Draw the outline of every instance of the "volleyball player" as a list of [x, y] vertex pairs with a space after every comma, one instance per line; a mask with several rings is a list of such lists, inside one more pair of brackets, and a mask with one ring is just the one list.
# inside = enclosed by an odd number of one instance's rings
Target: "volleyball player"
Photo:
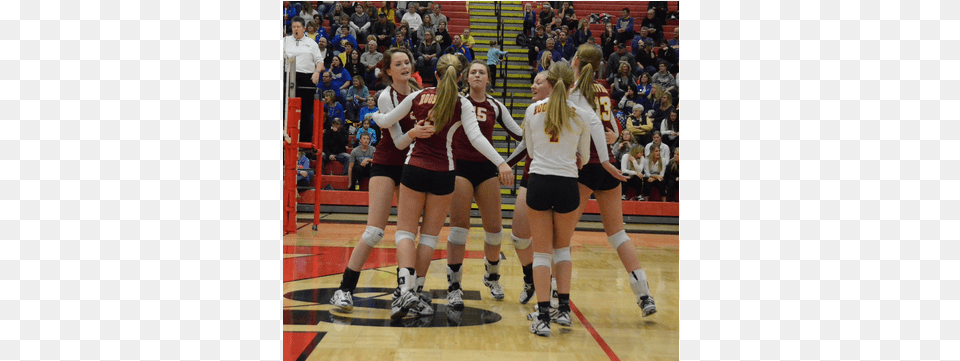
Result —
[[[600, 163], [603, 158], [613, 157], [608, 145], [602, 144], [594, 139], [590, 149], [590, 160], [579, 172], [580, 205], [576, 213], [577, 219], [582, 215], [589, 197], [594, 193], [599, 207], [603, 225], [610, 244], [617, 253], [629, 275], [629, 283], [644, 317], [651, 315], [657, 311], [645, 274], [641, 267], [633, 244], [623, 228], [623, 219], [620, 183], [626, 179], [621, 175], [617, 177], [601, 169]], [[600, 49], [588, 44], [580, 45], [571, 62], [577, 79], [574, 90], [570, 93], [570, 100], [579, 107], [595, 110], [606, 130], [619, 134], [618, 126], [613, 117], [613, 104], [605, 88], [594, 80], [594, 72], [599, 66], [602, 56]]]
[[[342, 278], [340, 286], [329, 302], [344, 311], [350, 311], [353, 307], [352, 294], [356, 288], [361, 270], [373, 249], [383, 237], [395, 194], [399, 197], [400, 180], [407, 151], [413, 137], [428, 137], [433, 134], [433, 127], [422, 124], [415, 125], [412, 119], [405, 119], [383, 130], [390, 135], [381, 140], [374, 154], [369, 185], [369, 209], [367, 227], [353, 251]], [[386, 51], [380, 74], [384, 82], [391, 84], [381, 92], [378, 103], [380, 111], [390, 111], [409, 94], [415, 90], [419, 90], [419, 85], [409, 76], [412, 72], [412, 53], [392, 47]], [[410, 131], [405, 136], [403, 131]]]
[[[524, 137], [528, 153], [531, 157], [526, 202], [528, 208], [529, 226], [532, 231], [534, 252], [533, 261], [534, 282], [539, 289], [548, 289], [551, 281], [551, 269], [555, 262], [560, 300], [556, 322], [564, 326], [571, 325], [569, 298], [572, 264], [569, 248], [571, 238], [576, 227], [579, 202], [577, 180], [579, 167], [577, 153], [588, 154], [590, 141], [588, 117], [597, 117], [593, 112], [575, 107], [567, 98], [567, 84], [573, 81], [573, 71], [566, 62], [556, 62], [548, 69], [546, 78], [554, 85], [549, 98], [535, 102], [527, 108], [525, 115]], [[539, 314], [530, 327], [530, 331], [540, 336], [551, 335], [550, 294], [542, 291], [537, 296]]]
[[[396, 239], [397, 245], [397, 259], [400, 267], [398, 283], [401, 289], [400, 295], [392, 304], [391, 319], [403, 318], [414, 306], [417, 314], [424, 315], [432, 314], [433, 310], [421, 310], [416, 293], [422, 289], [422, 281], [416, 278], [425, 276], [442, 227], [445, 222], [455, 185], [455, 170], [451, 146], [454, 134], [462, 125], [471, 144], [476, 148], [490, 161], [497, 165], [501, 184], [512, 185], [512, 171], [493, 146], [485, 140], [478, 125], [475, 111], [470, 102], [458, 95], [456, 81], [464, 67], [456, 56], [448, 54], [439, 59], [437, 69], [438, 87], [425, 89], [411, 94], [387, 114], [374, 114], [372, 119], [382, 126], [390, 126], [407, 116], [416, 121], [425, 120], [434, 125], [435, 132], [433, 136], [418, 140], [408, 153], [401, 180]], [[421, 213], [424, 221], [420, 225], [420, 244], [415, 248], [414, 241]]]
[[[458, 130], [454, 136], [453, 145], [456, 170], [456, 184], [450, 210], [450, 232], [448, 237], [447, 258], [448, 292], [447, 297], [448, 305], [457, 308], [463, 308], [461, 281], [463, 272], [462, 266], [467, 239], [469, 234], [471, 203], [475, 199], [479, 209], [485, 233], [484, 254], [485, 274], [482, 281], [495, 299], [500, 300], [504, 298], [503, 288], [499, 281], [499, 257], [502, 239], [501, 195], [496, 166], [489, 162], [486, 157], [472, 146], [464, 131]], [[488, 143], [492, 143], [492, 137], [495, 121], [514, 139], [521, 140], [522, 130], [503, 104], [486, 94], [487, 87], [490, 82], [489, 69], [484, 61], [474, 60], [470, 65], [467, 72], [467, 82], [470, 90], [467, 98], [474, 107], [481, 132]]]

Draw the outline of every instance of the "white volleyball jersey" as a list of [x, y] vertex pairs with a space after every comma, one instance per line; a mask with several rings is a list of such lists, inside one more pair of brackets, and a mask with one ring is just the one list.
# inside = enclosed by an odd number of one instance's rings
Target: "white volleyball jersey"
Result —
[[583, 162], [587, 162], [590, 152], [590, 129], [591, 117], [596, 117], [595, 113], [576, 107], [570, 100], [566, 104], [575, 110], [576, 119], [568, 119], [569, 129], [563, 127], [559, 135], [551, 136], [545, 132], [545, 123], [549, 98], [531, 104], [527, 109], [524, 118], [525, 135], [524, 140], [531, 159], [530, 168], [530, 174], [553, 175], [574, 178], [578, 178], [578, 167], [575, 156], [580, 152]]

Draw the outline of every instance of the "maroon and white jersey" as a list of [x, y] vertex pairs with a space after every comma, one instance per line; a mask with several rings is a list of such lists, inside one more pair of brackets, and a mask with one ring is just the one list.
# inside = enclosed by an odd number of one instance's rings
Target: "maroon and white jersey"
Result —
[[[394, 140], [395, 136], [398, 138], [411, 129], [415, 124], [411, 119], [404, 119], [391, 127], [380, 126], [384, 135], [377, 146], [375, 151], [373, 160], [374, 164], [389, 165], [403, 165], [409, 148], [398, 149]], [[391, 111], [408, 96], [399, 93], [393, 88], [388, 86], [381, 93], [378, 100], [378, 108], [380, 112], [385, 113]]]
[[[450, 119], [443, 129], [436, 129], [433, 135], [428, 138], [417, 139], [410, 147], [404, 164], [414, 166], [433, 171], [450, 171], [455, 170], [453, 154], [453, 138], [459, 128], [463, 127], [466, 135], [472, 146], [476, 147], [489, 160], [497, 165], [504, 161], [490, 143], [484, 138], [477, 121], [476, 112], [472, 104], [465, 98], [458, 96]], [[419, 121], [428, 119], [430, 111], [436, 106], [436, 88], [428, 88], [423, 90], [412, 93], [386, 115], [378, 113], [373, 115], [374, 120], [383, 127], [391, 126], [406, 119], [415, 124]]]
[[[486, 98], [482, 102], [477, 102], [468, 96], [464, 97], [474, 106], [479, 127], [485, 139], [492, 144], [492, 136], [495, 126], [494, 122], [499, 123], [504, 130], [515, 140], [521, 140], [523, 131], [513, 118], [508, 109], [501, 103], [490, 96], [486, 94]], [[462, 128], [455, 133], [453, 147], [455, 160], [461, 160], [478, 162], [488, 160], [485, 156], [475, 149], [466, 135]]]
[[[605, 88], [599, 83], [594, 80], [595, 100], [597, 106], [596, 113], [599, 118], [602, 128], [598, 128], [602, 133], [608, 129], [620, 134], [618, 123], [615, 120], [613, 114], [614, 108], [609, 94]], [[608, 144], [606, 143], [605, 134], [598, 139], [597, 134], [598, 126], [591, 130], [591, 136], [590, 159], [588, 163], [598, 164], [611, 159], [614, 157]], [[570, 95], [569, 100], [579, 107], [588, 110], [593, 110], [589, 103], [580, 93], [575, 87], [574, 90]], [[597, 151], [604, 148], [602, 155]]]

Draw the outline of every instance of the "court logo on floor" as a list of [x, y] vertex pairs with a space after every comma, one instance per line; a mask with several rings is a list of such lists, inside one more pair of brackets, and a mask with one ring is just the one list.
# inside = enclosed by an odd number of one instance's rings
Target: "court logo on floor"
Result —
[[[390, 319], [392, 288], [365, 287], [367, 288], [357, 288], [353, 294], [354, 308], [351, 312], [342, 312], [328, 302], [338, 288], [323, 288], [302, 290], [286, 293], [284, 297], [292, 300], [313, 303], [299, 307], [292, 307], [284, 309], [284, 325], [315, 325], [321, 322], [344, 325], [383, 327], [452, 327], [475, 326], [495, 323], [503, 319], [498, 313], [467, 306], [460, 310], [449, 308], [445, 305], [446, 290], [431, 290], [432, 299], [440, 301], [432, 305], [435, 311], [433, 315], [417, 317], [409, 317], [397, 321]], [[463, 299], [480, 301], [480, 292], [464, 290]], [[321, 310], [299, 308], [315, 308], [317, 304], [325, 307]]]

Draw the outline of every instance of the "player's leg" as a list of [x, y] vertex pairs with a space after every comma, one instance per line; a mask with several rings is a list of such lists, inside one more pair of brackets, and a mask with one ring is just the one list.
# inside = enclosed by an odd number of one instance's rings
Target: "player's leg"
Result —
[[461, 282], [463, 271], [462, 267], [465, 251], [465, 245], [469, 237], [470, 219], [470, 209], [473, 196], [473, 187], [470, 181], [463, 177], [457, 176], [456, 185], [450, 205], [450, 230], [447, 241], [447, 270], [448, 288], [447, 301], [449, 306], [457, 308], [463, 307]]
[[525, 304], [532, 298], [535, 293], [535, 288], [533, 280], [533, 252], [531, 234], [528, 218], [529, 207], [526, 204], [526, 199], [527, 187], [519, 187], [512, 223], [511, 236], [517, 255], [522, 267], [524, 285], [519, 299], [521, 304]]
[[491, 295], [498, 300], [502, 300], [504, 296], [503, 288], [499, 281], [500, 277], [499, 269], [500, 265], [500, 250], [503, 237], [500, 187], [498, 178], [490, 178], [481, 183], [476, 189], [473, 197], [476, 201], [480, 212], [485, 234], [484, 250], [485, 274], [483, 278], [484, 285], [490, 288]]
[[419, 298], [415, 295], [416, 287], [416, 273], [415, 269], [416, 259], [416, 247], [414, 240], [418, 231], [419, 219], [427, 197], [426, 193], [418, 192], [409, 188], [405, 185], [401, 185], [400, 190], [401, 197], [398, 209], [396, 240], [397, 245], [397, 259], [399, 268], [398, 279], [398, 285], [401, 291], [400, 296], [393, 302], [391, 316], [392, 320], [403, 318], [412, 306], [416, 304]]
[[[531, 209], [528, 213], [532, 233], [534, 253], [533, 268], [534, 282], [537, 288], [542, 290], [549, 289], [550, 285], [553, 254], [553, 246], [554, 232], [552, 210], [542, 211]], [[550, 318], [549, 312], [550, 304], [550, 294], [546, 292], [540, 292], [536, 294], [538, 306], [537, 318], [531, 326], [531, 332], [543, 336], [549, 336], [550, 332], [549, 326]]]
[[620, 194], [618, 187], [607, 191], [598, 191], [596, 196], [601, 215], [603, 225], [610, 244], [617, 252], [619, 257], [630, 277], [631, 288], [635, 295], [638, 304], [643, 310], [643, 315], [647, 316], [656, 312], [656, 307], [652, 296], [649, 291], [648, 282], [645, 274], [641, 268], [635, 247], [623, 228], [622, 201], [616, 196]]

